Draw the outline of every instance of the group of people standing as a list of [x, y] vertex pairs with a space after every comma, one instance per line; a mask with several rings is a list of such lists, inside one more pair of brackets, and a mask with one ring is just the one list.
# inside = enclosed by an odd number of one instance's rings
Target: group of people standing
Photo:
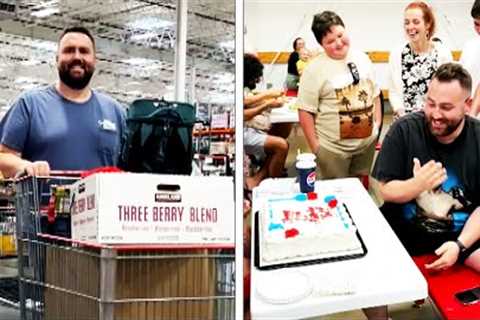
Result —
[[[308, 60], [300, 75], [296, 67], [306, 43], [299, 37], [293, 43], [294, 51], [289, 57], [286, 87], [291, 90], [298, 89], [297, 101], [299, 121], [308, 146], [317, 157], [317, 178], [326, 179], [371, 175], [379, 181], [380, 192], [385, 202], [381, 209], [406, 249], [413, 255], [435, 252], [439, 258], [425, 267], [441, 271], [460, 261], [480, 272], [480, 203], [475, 195], [480, 192], [480, 122], [476, 118], [480, 103], [479, 81], [480, 67], [480, 38], [466, 44], [460, 63], [454, 63], [451, 52], [439, 41], [435, 41], [436, 21], [431, 7], [422, 1], [416, 1], [407, 5], [404, 11], [404, 29], [407, 42], [391, 52], [389, 60], [388, 90], [395, 120], [384, 139], [372, 172], [372, 165], [382, 119], [380, 92], [371, 61], [365, 53], [351, 48], [347, 28], [339, 15], [330, 10], [314, 15], [311, 30], [323, 51]], [[363, 310], [369, 319], [388, 319], [388, 312], [386, 306]], [[480, 35], [480, 0], [475, 0], [471, 12], [476, 32]], [[245, 104], [245, 113], [250, 108]]]

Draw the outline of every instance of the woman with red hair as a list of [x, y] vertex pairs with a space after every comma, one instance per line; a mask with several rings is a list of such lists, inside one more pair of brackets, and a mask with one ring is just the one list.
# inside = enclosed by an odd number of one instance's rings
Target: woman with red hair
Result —
[[452, 56], [450, 51], [440, 42], [432, 41], [436, 26], [435, 19], [432, 9], [424, 2], [418, 0], [407, 5], [404, 12], [404, 30], [408, 42], [396, 50], [392, 51], [389, 61], [389, 99], [396, 118], [408, 113], [421, 110], [423, 107], [423, 100], [424, 96], [427, 91], [428, 84], [433, 74], [441, 64], [452, 61]]

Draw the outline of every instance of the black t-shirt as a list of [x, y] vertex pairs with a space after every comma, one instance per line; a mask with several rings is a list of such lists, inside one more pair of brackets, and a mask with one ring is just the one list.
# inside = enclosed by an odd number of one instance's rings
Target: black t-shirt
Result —
[[420, 241], [427, 241], [433, 249], [440, 243], [457, 237], [472, 211], [479, 206], [480, 176], [480, 121], [467, 116], [464, 129], [454, 142], [447, 144], [442, 144], [431, 134], [425, 121], [425, 116], [423, 112], [416, 112], [401, 118], [394, 123], [388, 132], [382, 144], [381, 150], [377, 158], [372, 174], [379, 181], [388, 182], [392, 180], [406, 180], [413, 177], [413, 158], [418, 158], [422, 166], [432, 159], [441, 163], [447, 170], [448, 179], [437, 189], [405, 204], [384, 203], [382, 211], [406, 247], [417, 246]]
[[299, 55], [298, 52], [295, 51], [291, 53], [288, 60], [288, 73], [291, 74], [298, 76], [300, 76], [299, 75], [296, 64], [299, 59]]

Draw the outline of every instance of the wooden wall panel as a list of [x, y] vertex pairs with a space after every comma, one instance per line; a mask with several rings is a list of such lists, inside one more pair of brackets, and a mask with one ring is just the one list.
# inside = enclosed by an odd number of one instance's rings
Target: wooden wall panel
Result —
[[[257, 54], [259, 58], [263, 64], [279, 64], [287, 64], [290, 52], [274, 52], [268, 51], [270, 52], [258, 52]], [[365, 53], [367, 53], [373, 63], [386, 63], [388, 62], [390, 51], [369, 51]], [[461, 55], [461, 51], [452, 51], [452, 55], [455, 61], [458, 61]]]

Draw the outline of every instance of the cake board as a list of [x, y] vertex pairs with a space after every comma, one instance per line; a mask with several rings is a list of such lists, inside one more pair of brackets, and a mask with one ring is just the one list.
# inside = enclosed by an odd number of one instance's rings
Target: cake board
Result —
[[[368, 251], [357, 227], [356, 233], [355, 233], [361, 245], [361, 250], [356, 253], [349, 253], [338, 256], [331, 256], [321, 257], [317, 256], [305, 257], [298, 257], [294, 259], [276, 261], [267, 263], [261, 261], [260, 231], [259, 233], [260, 227], [259, 219], [260, 211], [255, 211], [254, 216], [254, 266], [260, 270], [271, 270], [283, 268], [288, 268], [308, 265], [317, 264], [340, 261], [362, 258], [366, 255]], [[347, 206], [343, 205], [351, 220], [353, 225], [356, 227], [355, 223], [352, 218]]]

